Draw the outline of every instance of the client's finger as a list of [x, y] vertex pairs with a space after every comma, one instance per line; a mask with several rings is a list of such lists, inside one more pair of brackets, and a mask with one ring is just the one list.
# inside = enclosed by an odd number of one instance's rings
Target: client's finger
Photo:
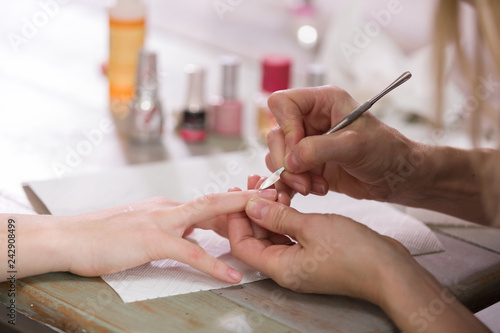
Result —
[[180, 238], [175, 238], [169, 245], [169, 250], [171, 254], [170, 258], [184, 263], [202, 272], [210, 275], [222, 281], [233, 283], [238, 283], [242, 278], [242, 274], [221, 261], [208, 254], [202, 247], [187, 240]]
[[232, 192], [210, 194], [195, 199], [179, 206], [171, 210], [172, 217], [168, 220], [178, 221], [179, 224], [183, 226], [190, 226], [194, 224], [214, 218], [220, 215], [243, 211], [246, 204], [251, 198], [264, 198], [272, 200], [276, 200], [277, 192], [273, 189], [260, 191], [256, 190]]
[[247, 179], [247, 188], [248, 190], [252, 189], [256, 189], [257, 181], [258, 183], [261, 177], [258, 175], [252, 174], [254, 175], [249, 175]]

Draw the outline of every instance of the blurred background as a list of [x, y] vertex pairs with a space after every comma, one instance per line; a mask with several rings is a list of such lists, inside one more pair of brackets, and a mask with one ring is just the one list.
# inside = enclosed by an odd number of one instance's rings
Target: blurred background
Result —
[[[437, 141], [427, 120], [432, 118], [433, 78], [430, 49], [435, 4], [433, 0], [350, 1], [344, 0], [290, 1], [238, 0], [144, 0], [145, 35], [144, 46], [157, 54], [158, 97], [162, 104], [164, 125], [159, 144], [135, 144], [130, 142], [126, 127], [120, 128], [122, 120], [111, 116], [106, 72], [110, 47], [110, 8], [115, 5], [113, 1], [81, 0], [63, 0], [11, 1], [3, 0], [0, 16], [0, 94], [2, 98], [0, 125], [0, 152], [2, 156], [0, 183], [10, 189], [17, 189], [22, 181], [50, 178], [109, 169], [124, 165], [244, 149], [253, 146], [265, 149], [265, 144], [259, 136], [257, 95], [262, 93], [262, 59], [268, 55], [277, 54], [288, 57], [291, 62], [288, 88], [317, 84], [307, 79], [310, 64], [319, 64], [321, 74], [319, 84], [335, 84], [347, 90], [359, 102], [371, 97], [408, 69], [413, 73], [413, 78], [377, 104], [373, 110], [379, 117], [412, 138], [433, 143]], [[206, 67], [204, 96], [208, 104], [222, 91], [220, 56], [228, 53], [240, 56], [241, 64], [236, 83], [237, 96], [243, 104], [241, 136], [225, 137], [211, 133], [202, 143], [188, 143], [178, 133], [187, 99], [188, 84], [185, 70], [186, 64], [198, 64]], [[462, 146], [470, 145], [459, 125], [443, 139]], [[452, 101], [462, 94], [453, 82], [446, 88]], [[8, 190], [11, 196], [23, 195], [20, 190]]]

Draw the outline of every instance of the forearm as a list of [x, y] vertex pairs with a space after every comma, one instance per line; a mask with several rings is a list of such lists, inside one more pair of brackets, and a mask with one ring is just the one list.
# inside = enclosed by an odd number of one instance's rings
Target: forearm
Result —
[[403, 268], [399, 266], [396, 271], [386, 270], [383, 286], [387, 286], [382, 293], [379, 304], [402, 332], [490, 332], [468, 309], [463, 306], [447, 288], [439, 284], [436, 279], [415, 262]]
[[34, 275], [57, 271], [62, 271], [66, 270], [65, 254], [66, 252], [64, 244], [68, 237], [60, 237], [60, 233], [61, 217], [56, 217], [49, 215], [38, 215], [0, 214], [0, 240], [1, 248], [4, 254], [0, 264], [1, 270], [0, 281], [4, 281], [10, 276], [9, 271], [15, 271], [16, 278], [21, 278]]
[[465, 150], [449, 147], [419, 145], [407, 158], [408, 165], [404, 169], [407, 176], [405, 181], [401, 182], [399, 194], [393, 197], [393, 202], [409, 206], [433, 210], [483, 224], [488, 224], [490, 221], [483, 206], [481, 184], [475, 165], [481, 165], [482, 161], [489, 158], [492, 154], [492, 150]]

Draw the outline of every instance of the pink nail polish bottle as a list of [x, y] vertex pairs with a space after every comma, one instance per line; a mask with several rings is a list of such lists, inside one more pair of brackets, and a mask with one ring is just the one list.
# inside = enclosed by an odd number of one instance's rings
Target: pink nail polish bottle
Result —
[[222, 75], [222, 86], [221, 97], [218, 103], [214, 108], [214, 131], [221, 136], [225, 136], [232, 137], [241, 135], [242, 121], [242, 110], [243, 106], [241, 101], [237, 97], [237, 89], [238, 73], [241, 62], [239, 57], [235, 55], [224, 55], [221, 57]]
[[204, 94], [205, 76], [205, 69], [198, 65], [189, 64], [185, 70], [188, 76], [188, 90], [186, 107], [183, 113], [180, 134], [183, 139], [188, 142], [203, 142], [207, 137], [207, 124], [206, 126], [207, 116], [205, 98]]
[[261, 92], [256, 97], [256, 101], [258, 113], [258, 121], [259, 137], [262, 142], [266, 142], [268, 132], [277, 125], [276, 121], [267, 104], [267, 100], [270, 94], [276, 91], [288, 89], [290, 80], [291, 59], [289, 57], [282, 55], [268, 55], [261, 60], [262, 76], [262, 81]]

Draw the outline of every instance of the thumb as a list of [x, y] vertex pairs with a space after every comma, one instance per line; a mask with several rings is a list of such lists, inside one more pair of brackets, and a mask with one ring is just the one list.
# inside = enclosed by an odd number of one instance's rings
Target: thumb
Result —
[[335, 134], [311, 136], [304, 138], [284, 157], [284, 165], [286, 170], [293, 173], [301, 173], [306, 172], [323, 163], [332, 161], [341, 164], [348, 158], [353, 156], [351, 149], [354, 143], [353, 136], [354, 132], [348, 131]]
[[288, 235], [300, 241], [301, 237], [300, 233], [302, 229], [303, 223], [305, 216], [296, 210], [280, 203], [263, 199], [252, 199], [247, 203], [246, 210], [246, 215], [261, 226], [275, 233]]

